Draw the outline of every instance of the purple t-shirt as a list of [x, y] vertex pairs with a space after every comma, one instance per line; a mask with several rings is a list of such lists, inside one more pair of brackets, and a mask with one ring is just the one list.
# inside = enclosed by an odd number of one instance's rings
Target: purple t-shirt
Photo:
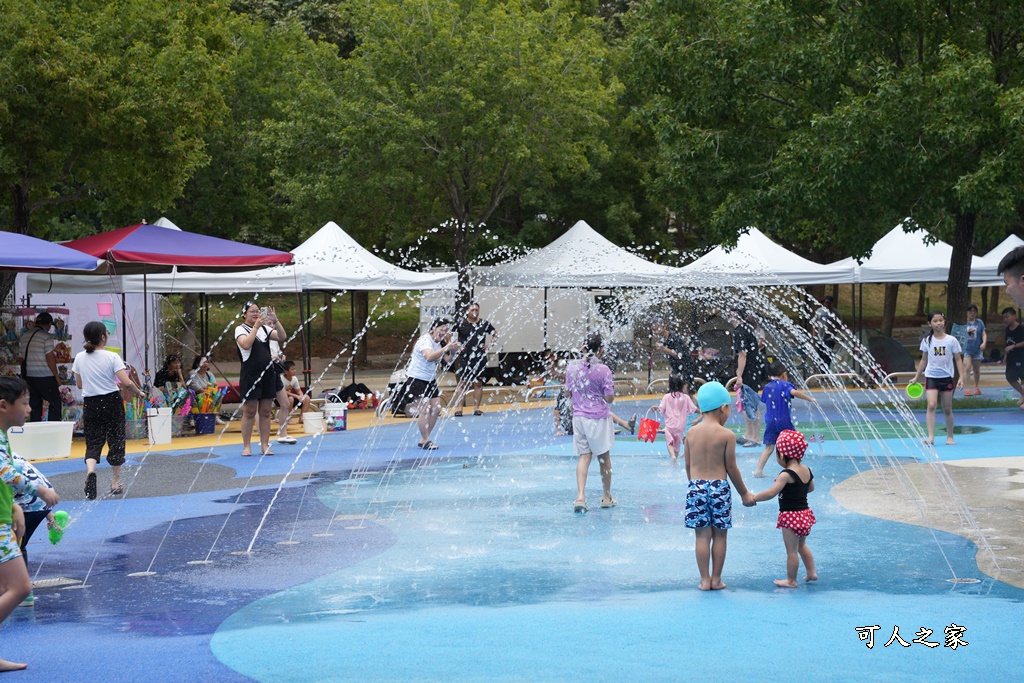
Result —
[[573, 416], [597, 419], [610, 417], [611, 413], [610, 407], [604, 397], [614, 395], [614, 385], [612, 371], [594, 357], [583, 360], [572, 361], [566, 371], [566, 387], [572, 394]]

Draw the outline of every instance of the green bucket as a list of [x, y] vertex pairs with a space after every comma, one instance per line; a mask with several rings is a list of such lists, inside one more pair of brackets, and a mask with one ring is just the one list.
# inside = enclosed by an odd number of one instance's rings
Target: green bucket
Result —
[[914, 400], [918, 399], [922, 397], [924, 393], [924, 388], [922, 384], [914, 382], [908, 385], [905, 390], [907, 395], [910, 399]]

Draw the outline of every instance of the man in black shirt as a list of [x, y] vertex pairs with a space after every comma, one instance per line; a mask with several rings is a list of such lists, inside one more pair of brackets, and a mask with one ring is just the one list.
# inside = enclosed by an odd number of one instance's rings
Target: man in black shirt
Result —
[[491, 335], [491, 344], [497, 337], [496, 330], [490, 322], [480, 318], [480, 305], [475, 301], [470, 303], [464, 320], [456, 326], [456, 332], [463, 349], [461, 354], [458, 373], [459, 381], [455, 395], [459, 402], [460, 409], [453, 415], [462, 417], [465, 395], [472, 385], [474, 401], [474, 415], [482, 415], [481, 407], [483, 394], [482, 376], [487, 366], [488, 335]]
[[746, 428], [744, 436], [736, 440], [743, 447], [761, 446], [760, 437], [759, 413], [761, 404], [759, 394], [766, 377], [765, 362], [752, 327], [745, 317], [744, 310], [732, 309], [726, 312], [726, 320], [735, 327], [733, 334], [733, 349], [736, 355], [736, 385], [741, 397]]
[[1024, 386], [1020, 383], [1024, 376], [1024, 327], [1018, 323], [1016, 310], [1011, 307], [1003, 308], [1002, 315], [1006, 328], [1005, 335], [1006, 339], [1005, 376], [1008, 383], [1020, 396], [1018, 402], [1024, 405]]
[[668, 358], [672, 374], [682, 376], [687, 384], [692, 382], [694, 371], [693, 364], [689, 348], [678, 334], [669, 332], [665, 323], [658, 321], [652, 327], [652, 332], [654, 336], [654, 348], [663, 352]]

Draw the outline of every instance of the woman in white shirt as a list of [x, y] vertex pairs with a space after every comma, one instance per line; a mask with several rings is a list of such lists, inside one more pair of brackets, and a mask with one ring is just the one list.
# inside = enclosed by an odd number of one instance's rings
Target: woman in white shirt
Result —
[[433, 321], [427, 334], [422, 335], [415, 345], [407, 368], [408, 382], [406, 389], [407, 401], [418, 403], [417, 422], [420, 433], [419, 447], [426, 450], [433, 450], [438, 447], [430, 439], [430, 434], [435, 425], [440, 412], [440, 394], [436, 382], [437, 363], [443, 357], [450, 363], [461, 347], [457, 340], [451, 340], [446, 344], [441, 344], [448, 335], [451, 323], [447, 318], [438, 318]]
[[[917, 383], [923, 370], [926, 381], [927, 413], [926, 418], [928, 437], [924, 443], [930, 445], [934, 444], [936, 413], [937, 404], [940, 396], [945, 417], [947, 432], [947, 445], [954, 445], [954, 422], [952, 404], [954, 389], [963, 387], [964, 371], [961, 346], [956, 338], [946, 333], [944, 316], [941, 311], [933, 311], [928, 314], [928, 321], [932, 332], [922, 340], [920, 347], [922, 356], [912, 383]], [[959, 374], [959, 379], [954, 385], [954, 362]]]
[[251, 443], [252, 430], [258, 413], [261, 455], [273, 455], [270, 445], [270, 418], [275, 396], [283, 387], [278, 373], [274, 370], [270, 345], [271, 340], [282, 342], [288, 338], [272, 307], [261, 309], [256, 303], [248, 302], [243, 308], [244, 322], [235, 329], [235, 338], [242, 364], [239, 383], [239, 392], [243, 400], [241, 427], [243, 446], [241, 456], [252, 456]]
[[119, 355], [105, 350], [107, 339], [107, 329], [102, 322], [94, 321], [85, 325], [83, 332], [85, 350], [76, 355], [72, 368], [78, 388], [82, 390], [84, 398], [83, 421], [86, 445], [85, 460], [87, 471], [85, 486], [85, 495], [90, 501], [97, 498], [97, 481], [96, 468], [100, 460], [104, 444], [108, 446], [107, 461], [112, 469], [111, 495], [120, 495], [124, 493], [120, 478], [121, 467], [125, 460], [125, 416], [124, 405], [118, 384], [128, 389], [136, 396], [145, 397], [145, 393], [130, 379], [124, 363]]

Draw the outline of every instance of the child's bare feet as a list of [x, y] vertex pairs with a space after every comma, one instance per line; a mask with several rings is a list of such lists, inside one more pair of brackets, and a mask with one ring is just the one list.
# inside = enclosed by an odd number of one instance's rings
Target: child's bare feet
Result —
[[953, 437], [948, 437], [946, 441], [946, 445], [956, 445], [954, 440]]
[[808, 573], [804, 578], [806, 582], [817, 581], [819, 576], [815, 573]]
[[728, 586], [720, 580], [715, 580], [713, 579], [711, 583], [711, 590], [720, 590], [724, 589]]
[[19, 670], [23, 670], [27, 668], [27, 663], [23, 663], [11, 662], [7, 660], [0, 659], [0, 672], [14, 671]]
[[710, 579], [702, 579], [698, 586], [700, 590], [704, 591], [708, 591], [712, 589], [712, 587]]
[[794, 588], [798, 587], [798, 583], [795, 580], [791, 582], [787, 579], [785, 580], [774, 580], [774, 584], [779, 587]]

